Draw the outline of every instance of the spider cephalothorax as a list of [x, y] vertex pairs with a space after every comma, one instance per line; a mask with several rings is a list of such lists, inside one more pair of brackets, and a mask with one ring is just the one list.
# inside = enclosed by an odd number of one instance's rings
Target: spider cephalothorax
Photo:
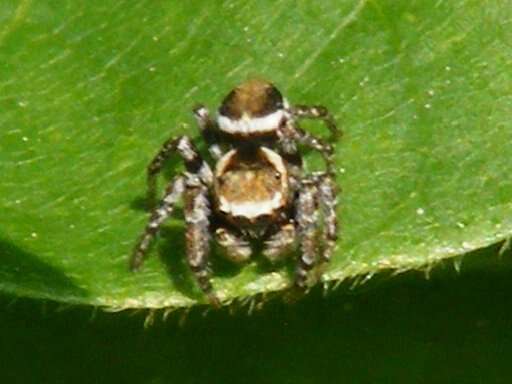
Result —
[[242, 84], [229, 93], [224, 100], [219, 110], [219, 114], [217, 118], [219, 129], [225, 133], [248, 138], [273, 133], [277, 130], [285, 115], [283, 95], [270, 83], [259, 80], [251, 80]]
[[[134, 250], [130, 266], [134, 271], [141, 266], [150, 244], [162, 224], [172, 213], [175, 204], [183, 195], [186, 227], [186, 242], [187, 260], [201, 288], [208, 296], [211, 303], [218, 305], [219, 301], [212, 287], [208, 259], [212, 236], [223, 250], [222, 254], [234, 262], [246, 262], [252, 255], [251, 242], [261, 242], [263, 255], [272, 262], [278, 261], [299, 248], [295, 285], [302, 290], [308, 287], [309, 271], [318, 264], [329, 260], [335, 245], [337, 228], [336, 219], [336, 192], [332, 160], [333, 149], [330, 145], [302, 130], [298, 125], [298, 118], [315, 118], [323, 120], [335, 140], [339, 133], [332, 117], [324, 107], [290, 106], [275, 86], [266, 81], [250, 80], [237, 87], [226, 96], [221, 106], [216, 120], [211, 119], [207, 109], [200, 105], [194, 111], [203, 137], [215, 162], [213, 169], [204, 160], [188, 137], [184, 136], [168, 140], [148, 166], [148, 199], [152, 207], [155, 197], [156, 177], [168, 157], [177, 151], [184, 160], [186, 171], [171, 180], [158, 206], [152, 210], [150, 219]], [[325, 159], [327, 171], [308, 174], [303, 171], [301, 158], [297, 144], [319, 151]]]

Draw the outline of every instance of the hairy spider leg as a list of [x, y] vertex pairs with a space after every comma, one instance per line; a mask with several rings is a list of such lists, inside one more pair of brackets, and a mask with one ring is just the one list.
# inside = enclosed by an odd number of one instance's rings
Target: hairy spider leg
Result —
[[217, 307], [220, 307], [220, 301], [213, 292], [213, 288], [211, 282], [211, 273], [208, 261], [210, 250], [209, 216], [211, 212], [208, 199], [208, 187], [200, 182], [193, 184], [188, 184], [185, 193], [185, 205], [184, 210], [186, 226], [186, 251], [188, 264], [198, 282], [200, 288], [207, 296], [211, 304]]
[[300, 128], [295, 120], [291, 119], [278, 130], [278, 137], [282, 148], [286, 155], [293, 157], [297, 157], [298, 155], [297, 143], [317, 151], [322, 155], [326, 165], [327, 173], [334, 174], [334, 158], [333, 160], [334, 152], [333, 147], [320, 138], [313, 135]]
[[227, 259], [235, 263], [240, 264], [245, 262], [249, 260], [252, 254], [252, 250], [250, 245], [248, 241], [247, 241], [237, 234], [233, 233], [233, 231], [221, 227], [216, 229], [215, 235], [215, 239], [217, 244], [221, 247], [223, 251], [221, 254], [223, 256]]
[[140, 237], [134, 249], [130, 262], [130, 269], [133, 271], [139, 270], [142, 265], [146, 256], [152, 240], [154, 239], [162, 223], [172, 214], [175, 204], [183, 194], [185, 190], [185, 176], [177, 176], [168, 186], [165, 192], [165, 195], [161, 202], [160, 206], [154, 209], [147, 224], [143, 233]]
[[297, 119], [303, 118], [316, 119], [322, 120], [331, 133], [330, 139], [334, 141], [341, 137], [343, 133], [337, 126], [334, 118], [327, 108], [323, 106], [317, 106], [295, 105], [289, 109], [292, 115]]
[[329, 144], [309, 133], [296, 126], [295, 128], [296, 134], [295, 139], [296, 137], [297, 142], [307, 147], [311, 148], [320, 152], [326, 164], [326, 172], [329, 174], [334, 174], [335, 165], [334, 164], [334, 152], [333, 147]]
[[216, 121], [212, 119], [207, 108], [202, 105], [197, 105], [193, 110], [194, 115], [200, 129], [201, 134], [208, 147], [209, 152], [213, 159], [217, 161], [223, 156], [224, 152], [219, 144], [219, 130]]
[[324, 247], [323, 251], [321, 254], [321, 261], [326, 262], [330, 261], [337, 242], [337, 226], [338, 228], [336, 210], [337, 200], [336, 196], [337, 192], [337, 188], [332, 177], [325, 175], [320, 178], [318, 188], [318, 201], [323, 213], [323, 224], [322, 235]]
[[293, 222], [287, 222], [280, 227], [278, 231], [265, 241], [263, 252], [263, 254], [270, 262], [275, 263], [280, 261], [291, 254], [291, 251], [295, 248], [296, 240], [296, 231], [295, 226]]
[[296, 214], [297, 226], [300, 248], [300, 254], [296, 270], [295, 285], [302, 290], [308, 288], [308, 275], [315, 265], [317, 261], [317, 247], [316, 236], [318, 228], [318, 213], [317, 190], [314, 179], [308, 178], [302, 180], [301, 185], [296, 203]]
[[177, 152], [183, 158], [187, 173], [192, 174], [197, 174], [206, 185], [212, 182], [213, 176], [210, 168], [200, 155], [195, 146], [187, 136], [179, 136], [181, 137], [171, 138], [164, 143], [159, 151], [147, 167], [147, 181], [148, 187], [147, 196], [148, 204], [150, 208], [154, 207], [156, 196], [156, 178], [161, 171], [166, 161], [172, 154]]

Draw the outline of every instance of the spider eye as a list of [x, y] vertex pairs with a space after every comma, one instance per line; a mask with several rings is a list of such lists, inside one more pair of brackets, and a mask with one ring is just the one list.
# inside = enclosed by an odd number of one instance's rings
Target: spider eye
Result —
[[281, 173], [279, 172], [275, 172], [274, 176], [276, 180], [280, 180], [281, 178]]

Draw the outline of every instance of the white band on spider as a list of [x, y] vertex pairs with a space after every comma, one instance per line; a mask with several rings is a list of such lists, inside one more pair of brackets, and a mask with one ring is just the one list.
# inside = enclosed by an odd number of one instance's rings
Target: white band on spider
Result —
[[223, 115], [218, 115], [218, 124], [220, 129], [225, 132], [233, 134], [247, 134], [271, 132], [278, 128], [284, 116], [284, 110], [280, 109], [268, 115], [261, 117], [255, 117], [251, 118], [243, 115], [239, 120], [232, 119]]

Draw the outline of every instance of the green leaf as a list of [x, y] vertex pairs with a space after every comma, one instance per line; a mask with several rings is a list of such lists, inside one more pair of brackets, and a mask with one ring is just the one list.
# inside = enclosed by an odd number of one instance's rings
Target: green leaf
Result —
[[[128, 273], [127, 258], [148, 217], [141, 204], [145, 191], [145, 167], [166, 137], [185, 133], [198, 137], [189, 109], [199, 101], [213, 109], [233, 86], [249, 77], [263, 77], [275, 82], [292, 103], [328, 105], [346, 132], [337, 149], [338, 180], [343, 189], [338, 212], [342, 225], [340, 246], [324, 277], [326, 282], [371, 275], [386, 269], [402, 270], [427, 268], [439, 261], [501, 240], [512, 234], [511, 125], [512, 90], [511, 7], [506, 3], [471, 1], [347, 1], [298, 2], [288, 1], [164, 2], [90, 1], [86, 3], [20, 0], [0, 4], [0, 290], [18, 295], [121, 308], [138, 307], [188, 306], [204, 301], [184, 262], [183, 224], [179, 216], [170, 220], [140, 274]], [[291, 267], [270, 270], [257, 260], [238, 270], [213, 256], [214, 286], [225, 301], [284, 288], [291, 281]], [[319, 124], [307, 124], [305, 128], [321, 136], [326, 130]], [[305, 155], [310, 170], [320, 162], [313, 154]]]

